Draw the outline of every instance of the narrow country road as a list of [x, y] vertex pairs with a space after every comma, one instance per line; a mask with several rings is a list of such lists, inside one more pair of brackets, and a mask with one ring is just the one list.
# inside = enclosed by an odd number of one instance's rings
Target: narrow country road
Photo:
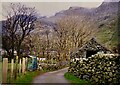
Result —
[[66, 85], [70, 85], [70, 82], [65, 79], [64, 77], [64, 73], [66, 73], [68, 69], [69, 68], [63, 68], [65, 69], [56, 70], [58, 71], [48, 72], [38, 76], [33, 80], [33, 84], [38, 83], [40, 84], [41, 82], [43, 84], [44, 82], [44, 85], [50, 83], [64, 83]]

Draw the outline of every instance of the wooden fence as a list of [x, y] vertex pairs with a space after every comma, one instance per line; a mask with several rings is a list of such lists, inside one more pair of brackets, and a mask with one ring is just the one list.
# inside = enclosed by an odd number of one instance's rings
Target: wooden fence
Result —
[[18, 55], [16, 58], [17, 59], [11, 59], [8, 63], [8, 58], [3, 58], [2, 67], [2, 83], [9, 83], [13, 80], [14, 80], [22, 74], [25, 74], [27, 70], [27, 58], [24, 58], [18, 59]]

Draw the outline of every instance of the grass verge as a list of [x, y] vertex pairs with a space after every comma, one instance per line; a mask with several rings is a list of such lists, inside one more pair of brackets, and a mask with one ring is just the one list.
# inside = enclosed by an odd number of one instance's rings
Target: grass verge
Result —
[[71, 73], [68, 72], [64, 74], [64, 77], [72, 83], [72, 85], [91, 85], [89, 81], [83, 80], [80, 79], [75, 76]]
[[[2, 83], [2, 62], [0, 60], [0, 83]], [[1, 56], [0, 55], [0, 57], [1, 57]]]
[[38, 75], [42, 74], [44, 72], [38, 71], [34, 71], [30, 72], [27, 72], [25, 75], [21, 74], [17, 79], [12, 82], [12, 83], [22, 85], [31, 85], [34, 78]]

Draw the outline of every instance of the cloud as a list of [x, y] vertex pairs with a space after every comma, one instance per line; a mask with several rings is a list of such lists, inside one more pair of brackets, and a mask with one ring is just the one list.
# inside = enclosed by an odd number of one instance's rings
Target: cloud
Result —
[[37, 3], [22, 3], [24, 4], [31, 7], [35, 7], [41, 15], [46, 16], [51, 16], [55, 14], [57, 12], [64, 10], [69, 9], [69, 7], [87, 7], [88, 8], [97, 7], [102, 3], [100, 2], [41, 2]]
[[100, 2], [104, 0], [102, 0], [1, 0], [1, 2]]
[[[42, 16], [53, 16], [55, 13], [60, 11], [69, 9], [69, 7], [87, 7], [88, 8], [97, 7], [102, 3], [102, 0], [101, 1], [101, 2], [21, 2], [19, 3], [24, 4], [29, 7], [35, 7], [38, 13]], [[2, 8], [3, 11], [2, 12], [4, 13], [5, 8], [9, 10], [9, 7], [8, 7], [11, 2], [2, 2], [3, 7]], [[95, 1], [97, 0], [92, 0]], [[13, 1], [12, 3], [14, 3]], [[3, 18], [4, 20], [4, 17]]]

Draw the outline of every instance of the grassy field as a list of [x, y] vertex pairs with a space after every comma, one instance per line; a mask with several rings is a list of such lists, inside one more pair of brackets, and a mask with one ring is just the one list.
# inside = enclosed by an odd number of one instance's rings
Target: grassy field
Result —
[[82, 80], [78, 78], [72, 74], [68, 72], [64, 74], [64, 77], [72, 83], [72, 85], [91, 85], [90, 82], [86, 81], [87, 80]]

